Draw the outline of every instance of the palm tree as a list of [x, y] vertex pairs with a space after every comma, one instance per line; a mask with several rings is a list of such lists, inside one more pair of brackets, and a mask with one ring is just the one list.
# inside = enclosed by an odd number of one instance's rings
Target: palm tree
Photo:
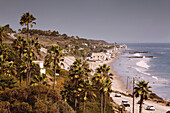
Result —
[[23, 26], [23, 25], [27, 26], [27, 40], [28, 40], [29, 26], [31, 23], [31, 28], [34, 26], [32, 25], [37, 23], [33, 21], [37, 20], [36, 19], [33, 15], [28, 12], [24, 13], [21, 17], [20, 21], [20, 25]]
[[74, 87], [75, 97], [75, 111], [77, 111], [78, 96], [79, 98], [80, 96], [80, 95], [83, 90], [83, 88], [85, 88], [83, 84], [88, 80], [89, 74], [91, 71], [89, 68], [89, 65], [86, 61], [84, 62], [83, 63], [81, 59], [76, 59], [76, 60], [73, 64], [70, 69], [71, 74], [70, 75], [71, 81]]
[[40, 44], [37, 42], [36, 43], [34, 37], [32, 37], [32, 40], [27, 40], [26, 45], [25, 43], [23, 58], [27, 66], [27, 85], [29, 85], [31, 77], [31, 67], [33, 67], [33, 60], [36, 60], [41, 54], [40, 50], [41, 48]]
[[87, 82], [86, 80], [82, 86], [83, 92], [82, 90], [83, 94], [83, 113], [85, 113], [86, 101], [88, 98], [86, 97], [91, 96], [95, 98], [96, 96], [97, 95], [93, 92], [95, 92], [95, 88], [92, 87], [92, 82], [89, 80], [87, 80]]
[[[110, 89], [111, 81], [113, 74], [109, 73], [110, 69], [110, 66], [108, 66], [105, 64], [104, 63], [101, 67], [100, 64], [98, 68], [96, 68], [98, 75], [101, 75], [97, 77], [99, 77], [99, 81], [101, 82], [99, 82], [101, 85], [100, 89], [101, 97], [101, 113], [103, 113], [103, 96], [105, 96], [104, 112], [105, 113], [106, 107], [106, 97], [108, 93], [108, 92], [111, 88]], [[109, 83], [107, 82], [110, 81]]]
[[47, 76], [45, 74], [42, 74], [38, 75], [34, 75], [34, 77], [32, 79], [30, 84], [32, 85], [36, 85], [34, 86], [41, 84], [47, 85]]
[[104, 78], [105, 80], [104, 76], [101, 75], [101, 73], [98, 73], [94, 75], [92, 79], [93, 85], [94, 89], [95, 88], [100, 92], [101, 96], [101, 113], [103, 113], [103, 100], [104, 86]]
[[[109, 94], [110, 93], [112, 92], [111, 85], [112, 83], [110, 79], [105, 79], [103, 83], [104, 89], [103, 90], [105, 99], [104, 102], [105, 102], [104, 105], [104, 113], [106, 112], [106, 105], [107, 97]], [[109, 97], [110, 97], [111, 96], [109, 96]]]
[[4, 43], [0, 43], [0, 71], [1, 69], [0, 73], [1, 75], [4, 74], [4, 68], [7, 63], [8, 65], [8, 60], [7, 60], [9, 57], [9, 51], [7, 45]]
[[64, 60], [60, 58], [64, 55], [62, 52], [62, 51], [59, 46], [52, 46], [49, 50], [48, 48], [48, 53], [46, 57], [45, 58], [45, 66], [48, 67], [53, 67], [54, 75], [54, 82], [53, 89], [55, 89], [56, 75], [56, 69], [59, 69], [60, 67], [59, 63], [60, 63], [61, 60]]
[[18, 35], [17, 39], [14, 40], [12, 45], [13, 45], [14, 50], [19, 54], [18, 60], [17, 58], [15, 64], [17, 68], [17, 75], [19, 75], [20, 77], [20, 85], [21, 87], [21, 75], [22, 77], [21, 71], [21, 67], [20, 69], [23, 59], [22, 61], [22, 56], [24, 52], [24, 49], [26, 45], [26, 42], [23, 37], [19, 36]]
[[139, 81], [136, 85], [138, 86], [133, 89], [135, 89], [134, 93], [136, 97], [139, 97], [140, 95], [140, 106], [139, 113], [142, 113], [142, 107], [143, 101], [144, 99], [148, 99], [149, 95], [149, 93], [152, 91], [148, 89], [152, 87], [147, 85], [149, 84], [148, 83], [150, 82], [146, 82], [143, 80], [141, 81]]

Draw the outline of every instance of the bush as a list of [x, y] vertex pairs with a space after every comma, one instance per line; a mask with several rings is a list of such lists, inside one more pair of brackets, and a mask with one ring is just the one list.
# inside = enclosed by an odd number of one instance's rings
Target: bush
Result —
[[[34, 86], [12, 89], [0, 93], [0, 112], [5, 113], [6, 111], [14, 113], [35, 113], [56, 113], [60, 113], [59, 111], [64, 112], [62, 113], [67, 113], [66, 110], [69, 113], [72, 113], [73, 110], [72, 109], [67, 103], [62, 100], [61, 96], [58, 91], [54, 90], [42, 85], [38, 85], [40, 86]], [[55, 104], [58, 103], [57, 105]]]
[[69, 104], [63, 101], [60, 101], [54, 104], [54, 106], [58, 108], [59, 108], [59, 112], [62, 113], [74, 113], [74, 111], [72, 107], [68, 105]]
[[47, 105], [42, 102], [43, 101], [38, 101], [37, 103], [36, 101], [33, 112], [36, 113], [47, 113]]
[[2, 75], [0, 75], [0, 92], [1, 90], [5, 90], [5, 88], [7, 88], [11, 89], [15, 87], [17, 87], [16, 82], [12, 76]]
[[2, 102], [0, 102], [0, 113], [8, 113], [10, 110], [10, 103], [6, 101]]
[[15, 102], [15, 103], [11, 105], [11, 109], [9, 109], [13, 112], [11, 113], [30, 113], [32, 110], [32, 108], [28, 103], [24, 102]]

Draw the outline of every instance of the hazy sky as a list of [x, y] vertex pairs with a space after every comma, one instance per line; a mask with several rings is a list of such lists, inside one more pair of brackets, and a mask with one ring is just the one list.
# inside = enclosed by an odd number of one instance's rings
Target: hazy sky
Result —
[[19, 25], [20, 17], [28, 10], [33, 16], [37, 18], [37, 24], [32, 28], [47, 30], [54, 30], [58, 31], [62, 34], [65, 33], [71, 36], [78, 36], [83, 38], [94, 39], [102, 39], [108, 42], [162, 42], [166, 42], [170, 43], [170, 0], [0, 0], [0, 25], [3, 26], [9, 23], [13, 29], [17, 30], [22, 27]]

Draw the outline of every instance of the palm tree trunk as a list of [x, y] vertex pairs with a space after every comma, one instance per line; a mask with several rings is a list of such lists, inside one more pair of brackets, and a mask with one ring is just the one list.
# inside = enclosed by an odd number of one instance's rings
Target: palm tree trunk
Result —
[[31, 74], [31, 69], [29, 69], [29, 79], [28, 83], [30, 86]]
[[27, 40], [28, 42], [29, 30], [29, 24], [27, 24]]
[[140, 102], [140, 106], [139, 113], [142, 113], [142, 109], [143, 99], [143, 95], [141, 95]]
[[101, 113], [103, 113], [103, 91], [101, 94]]
[[77, 88], [78, 84], [76, 80], [76, 90], [75, 103], [75, 113], [77, 112]]
[[[22, 77], [20, 71], [20, 67], [18, 70], [18, 73], [20, 77], [20, 88], [21, 86]], [[20, 55], [19, 56], [21, 60], [21, 48], [20, 50]]]
[[106, 101], [107, 97], [106, 99], [107, 95], [108, 94], [105, 94], [105, 98], [104, 109], [104, 113], [106, 112], [106, 103], [107, 99]]
[[54, 84], [53, 89], [55, 89], [56, 76], [56, 58], [55, 56], [54, 63]]
[[27, 87], [29, 83], [29, 72], [30, 71], [29, 67], [30, 69], [29, 64], [28, 62], [27, 72], [27, 76], [26, 85]]
[[28, 78], [29, 74], [27, 69], [27, 75], [26, 86], [28, 86]]
[[85, 100], [83, 103], [83, 113], [85, 113]]
[[20, 88], [22, 86], [21, 81], [22, 83], [22, 76], [20, 72], [20, 71], [19, 69], [18, 73], [20, 77]]

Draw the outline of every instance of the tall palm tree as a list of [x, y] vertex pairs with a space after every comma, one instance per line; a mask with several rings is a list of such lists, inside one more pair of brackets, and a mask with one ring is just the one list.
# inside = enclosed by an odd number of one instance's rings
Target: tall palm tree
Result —
[[86, 88], [82, 86], [84, 85], [83, 84], [88, 80], [89, 74], [91, 71], [89, 68], [89, 65], [86, 61], [84, 62], [83, 63], [81, 59], [76, 59], [76, 60], [73, 64], [70, 69], [71, 74], [70, 75], [71, 81], [74, 86], [75, 90], [74, 89], [75, 93], [75, 111], [77, 111], [78, 96], [79, 98], [80, 96], [81, 91], [82, 93], [83, 88]]
[[34, 38], [33, 36], [31, 40], [27, 40], [26, 45], [25, 43], [23, 58], [27, 66], [27, 85], [29, 85], [31, 77], [31, 66], [32, 68], [34, 63], [33, 60], [36, 60], [41, 54], [40, 50], [41, 48], [40, 44], [37, 42], [36, 43]]
[[[112, 92], [111, 85], [112, 83], [110, 79], [105, 79], [103, 83], [103, 87], [104, 85], [103, 90], [105, 99], [104, 102], [105, 102], [104, 105], [104, 113], [106, 112], [106, 105], [107, 97], [110, 92]], [[110, 97], [110, 96], [109, 95], [109, 97]]]
[[142, 113], [142, 108], [143, 100], [146, 99], [144, 100], [148, 99], [149, 95], [149, 93], [152, 91], [148, 88], [151, 88], [151, 86], [148, 86], [148, 83], [150, 82], [146, 82], [144, 80], [140, 81], [136, 84], [138, 86], [133, 89], [135, 89], [134, 93], [136, 97], [139, 97], [140, 95], [140, 106], [139, 113]]
[[[101, 76], [98, 76], [100, 81], [100, 84], [102, 84], [100, 89], [101, 97], [101, 113], [103, 113], [103, 96], [105, 96], [104, 113], [105, 113], [106, 107], [106, 97], [108, 93], [108, 90], [112, 89], [109, 87], [111, 83], [111, 80], [113, 75], [114, 74], [109, 73], [110, 69], [110, 66], [105, 65], [107, 64], [102, 64], [104, 65], [98, 67], [97, 69], [96, 67], [97, 73]], [[106, 82], [110, 81], [109, 83]]]
[[45, 58], [45, 66], [48, 67], [52, 67], [54, 72], [54, 82], [53, 89], [55, 89], [56, 75], [56, 69], [59, 69], [60, 67], [59, 63], [60, 63], [61, 60], [63, 60], [62, 57], [64, 55], [62, 51], [59, 46], [52, 46], [49, 50], [48, 48], [48, 53]]
[[83, 92], [82, 90], [83, 94], [83, 113], [85, 113], [86, 101], [88, 98], [88, 96], [90, 96], [94, 98], [96, 97], [96, 94], [93, 92], [95, 92], [95, 88], [92, 87], [92, 82], [89, 80], [87, 80], [87, 82], [86, 80], [82, 86]]
[[28, 39], [29, 27], [31, 24], [31, 28], [34, 26], [32, 25], [37, 23], [33, 21], [37, 20], [36, 19], [33, 15], [28, 12], [25, 13], [21, 16], [20, 23], [21, 26], [25, 25], [27, 28], [27, 41]]
[[19, 36], [18, 35], [17, 39], [14, 40], [12, 46], [13, 44], [13, 47], [15, 50], [19, 55], [18, 60], [17, 58], [15, 64], [17, 68], [17, 75], [20, 76], [20, 87], [21, 85], [21, 75], [22, 77], [21, 71], [21, 67], [20, 69], [23, 59], [22, 61], [23, 52], [24, 54], [24, 49], [26, 45], [26, 42], [23, 37]]

